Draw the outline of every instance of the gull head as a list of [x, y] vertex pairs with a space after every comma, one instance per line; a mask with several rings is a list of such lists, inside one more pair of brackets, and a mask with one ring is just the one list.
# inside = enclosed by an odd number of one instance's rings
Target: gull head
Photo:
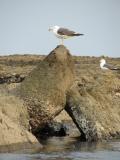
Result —
[[105, 64], [106, 63], [105, 59], [101, 59], [100, 62], [101, 63]]
[[51, 31], [58, 30], [60, 27], [56, 25], [56, 26], [49, 27], [48, 31]]

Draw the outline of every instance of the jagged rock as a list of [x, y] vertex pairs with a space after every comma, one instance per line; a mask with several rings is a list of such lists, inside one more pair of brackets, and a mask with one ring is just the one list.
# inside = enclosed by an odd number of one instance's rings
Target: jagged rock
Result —
[[27, 106], [30, 117], [30, 124], [32, 128], [32, 131], [35, 132], [39, 127], [48, 122], [61, 112], [64, 108], [66, 103], [66, 93], [72, 84], [74, 80], [74, 65], [72, 57], [66, 47], [62, 45], [55, 47], [55, 49], [42, 61], [40, 61], [39, 65], [35, 68], [23, 82], [20, 87], [19, 92], [19, 94], [24, 101], [25, 101], [25, 105]]

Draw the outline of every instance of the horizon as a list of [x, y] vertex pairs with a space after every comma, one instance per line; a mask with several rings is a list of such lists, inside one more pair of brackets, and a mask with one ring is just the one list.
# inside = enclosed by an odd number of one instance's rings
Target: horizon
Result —
[[62, 1], [54, 0], [50, 1], [46, 0], [36, 1], [32, 0], [20, 0], [22, 1], [14, 0], [0, 0], [0, 19], [1, 23], [0, 30], [0, 56], [19, 54], [42, 54], [47, 55], [52, 50], [59, 44], [59, 40], [50, 32], [48, 31], [48, 27], [56, 25], [67, 28], [74, 31], [79, 32], [84, 34], [84, 36], [76, 37], [64, 41], [64, 45], [69, 49], [71, 54], [77, 56], [93, 56], [98, 57], [102, 56], [109, 57], [113, 57], [120, 58], [120, 47], [119, 43], [120, 39], [120, 8], [120, 0], [73, 0], [60, 0]]
[[[0, 57], [4, 57], [15, 56], [48, 56], [49, 54], [50, 53], [46, 54], [32, 53], [15, 53], [11, 54], [3, 54], [5, 55], [0, 54]], [[97, 56], [89, 55], [79, 55], [71, 54], [72, 56], [79, 57], [84, 57], [97, 58], [102, 58], [100, 57], [104, 58], [102, 57], [107, 58], [109, 58], [120, 59], [120, 57], [113, 57], [101, 55], [99, 56], [95, 55]], [[50, 50], [50, 52], [51, 52], [51, 51]]]

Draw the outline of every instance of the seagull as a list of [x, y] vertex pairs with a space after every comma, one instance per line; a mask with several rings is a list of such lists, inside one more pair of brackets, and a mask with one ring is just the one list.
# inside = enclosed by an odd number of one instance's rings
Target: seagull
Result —
[[52, 31], [57, 38], [61, 39], [61, 43], [63, 46], [63, 40], [69, 38], [77, 36], [85, 35], [83, 34], [77, 33], [74, 31], [72, 31], [66, 28], [62, 28], [58, 26], [52, 26], [54, 27], [49, 27], [49, 31]]
[[107, 64], [105, 59], [101, 59], [100, 62], [100, 68], [104, 70], [120, 70], [120, 68], [115, 67], [109, 64]]

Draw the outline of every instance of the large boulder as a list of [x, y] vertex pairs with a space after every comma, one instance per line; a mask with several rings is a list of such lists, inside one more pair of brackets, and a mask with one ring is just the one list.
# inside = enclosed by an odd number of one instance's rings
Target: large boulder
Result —
[[67, 99], [66, 106], [65, 108], [67, 112], [71, 117], [81, 133], [81, 139], [87, 141], [96, 141], [104, 139], [120, 138], [120, 81], [119, 72], [109, 71], [109, 70], [104, 71], [99, 69], [97, 65], [99, 61], [93, 61], [96, 63], [91, 63], [89, 58], [89, 61], [87, 60], [84, 65], [82, 62], [78, 65], [77, 63], [76, 76], [77, 74], [76, 81], [67, 94]]
[[62, 45], [55, 47], [55, 49], [42, 61], [40, 61], [38, 65], [29, 75], [21, 84], [19, 91], [20, 96], [24, 101], [29, 113], [30, 117], [30, 121], [29, 121], [33, 132], [35, 132], [46, 123], [50, 121], [64, 109], [66, 102], [66, 93], [70, 87], [73, 83], [74, 77], [74, 65], [72, 57], [66, 47]]

